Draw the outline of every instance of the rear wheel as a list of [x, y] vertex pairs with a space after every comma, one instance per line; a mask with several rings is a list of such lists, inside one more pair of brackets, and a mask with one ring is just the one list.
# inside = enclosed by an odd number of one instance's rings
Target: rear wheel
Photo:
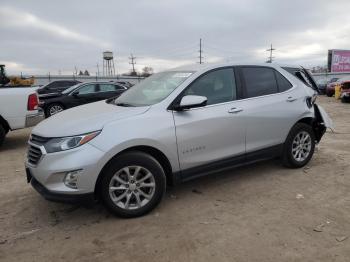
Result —
[[311, 126], [304, 123], [297, 123], [291, 130], [286, 140], [284, 145], [283, 160], [284, 165], [288, 167], [295, 168], [303, 167], [305, 165], [310, 161], [314, 152], [315, 144], [315, 136], [313, 130]]
[[327, 91], [326, 90], [326, 94], [328, 97], [332, 97], [333, 96], [333, 92]]
[[64, 108], [61, 104], [55, 103], [51, 104], [47, 107], [47, 108], [45, 112], [47, 117], [49, 117], [60, 112], [64, 110]]
[[110, 166], [106, 170], [103, 175], [104, 176], [100, 185], [100, 190], [102, 197], [104, 203], [109, 210], [116, 215], [122, 217], [136, 217], [144, 215], [154, 209], [160, 202], [165, 192], [166, 183], [165, 175], [163, 169], [156, 159], [149, 155], [142, 152], [135, 152], [126, 153], [116, 158]]
[[3, 143], [6, 135], [6, 131], [2, 125], [0, 123], [0, 147]]

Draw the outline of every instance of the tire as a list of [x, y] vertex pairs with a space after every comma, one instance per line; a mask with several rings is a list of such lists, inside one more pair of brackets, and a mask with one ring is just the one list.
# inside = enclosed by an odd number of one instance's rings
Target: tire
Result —
[[[138, 217], [146, 214], [155, 208], [161, 201], [166, 189], [166, 179], [164, 171], [162, 167], [156, 159], [149, 155], [143, 152], [133, 151], [121, 155], [114, 159], [102, 174], [103, 176], [99, 189], [103, 202], [108, 210], [117, 216], [127, 218]], [[129, 171], [130, 176], [127, 175], [127, 171]], [[114, 190], [110, 191], [111, 186]], [[146, 187], [142, 187], [142, 185], [146, 185]], [[151, 186], [153, 183], [154, 187]], [[148, 198], [145, 197], [146, 194]]]
[[6, 131], [2, 125], [0, 123], [0, 148], [3, 143], [5, 139], [6, 133]]
[[51, 103], [53, 104], [49, 104], [46, 109], [45, 112], [46, 117], [49, 117], [60, 112], [64, 110], [64, 109], [63, 105], [62, 105], [58, 103]]
[[[313, 155], [315, 147], [315, 137], [314, 132], [311, 126], [307, 124], [303, 123], [297, 123], [291, 129], [284, 144], [283, 155], [283, 163], [286, 167], [293, 168], [299, 168], [305, 166], [309, 162]], [[305, 139], [304, 143], [302, 141]], [[300, 141], [300, 145], [298, 141]]]
[[329, 97], [332, 97], [333, 95], [333, 93], [329, 91], [326, 91], [326, 95]]
[[348, 103], [350, 100], [349, 98], [343, 97], [341, 99], [342, 104], [343, 103]]

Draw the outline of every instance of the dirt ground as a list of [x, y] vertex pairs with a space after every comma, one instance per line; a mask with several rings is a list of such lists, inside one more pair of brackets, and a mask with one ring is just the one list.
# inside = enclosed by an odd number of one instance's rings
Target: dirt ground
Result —
[[148, 215], [137, 219], [120, 219], [112, 216], [100, 205], [90, 208], [78, 207], [46, 201], [26, 183], [23, 161], [30, 129], [11, 132], [0, 152], [0, 261], [260, 261], [350, 261], [350, 122], [349, 117], [350, 105], [337, 102], [332, 98], [320, 97], [318, 101], [326, 110], [332, 118], [336, 126], [336, 133], [328, 132], [318, 147], [312, 160], [306, 168], [293, 170], [282, 167], [278, 161], [270, 161], [195, 180], [169, 189], [161, 205]]

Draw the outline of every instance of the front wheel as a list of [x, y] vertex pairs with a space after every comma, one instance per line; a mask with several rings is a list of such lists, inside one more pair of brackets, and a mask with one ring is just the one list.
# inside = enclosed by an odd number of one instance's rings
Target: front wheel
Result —
[[166, 182], [164, 170], [157, 160], [151, 156], [142, 152], [135, 152], [126, 153], [114, 159], [113, 161], [104, 172], [102, 181], [99, 188], [102, 196], [103, 201], [107, 208], [113, 213], [118, 216], [128, 218], [141, 216], [153, 210], [160, 202], [165, 192]]
[[291, 130], [286, 140], [284, 145], [283, 160], [283, 164], [288, 167], [293, 168], [297, 168], [305, 166], [309, 162], [313, 155], [315, 146], [315, 136], [313, 130], [311, 126], [303, 123], [296, 123]]

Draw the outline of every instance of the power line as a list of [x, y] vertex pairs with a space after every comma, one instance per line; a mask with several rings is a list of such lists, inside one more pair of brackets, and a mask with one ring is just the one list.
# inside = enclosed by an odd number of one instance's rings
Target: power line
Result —
[[202, 40], [200, 37], [199, 48], [199, 58], [198, 56], [199, 60], [199, 64], [202, 64], [204, 62], [202, 61], [203, 59], [202, 52], [203, 54], [202, 45]]
[[132, 72], [135, 73], [136, 73], [135, 68], [136, 60], [135, 62], [136, 58], [136, 56], [135, 58], [131, 52], [131, 56], [128, 58], [132, 61], [128, 63], [132, 65]]
[[277, 49], [274, 49], [272, 45], [272, 43], [270, 49], [265, 50], [269, 52], [270, 52], [270, 56], [269, 56], [267, 61], [265, 62], [269, 63], [273, 63], [272, 62], [274, 58], [273, 55], [273, 51]]

